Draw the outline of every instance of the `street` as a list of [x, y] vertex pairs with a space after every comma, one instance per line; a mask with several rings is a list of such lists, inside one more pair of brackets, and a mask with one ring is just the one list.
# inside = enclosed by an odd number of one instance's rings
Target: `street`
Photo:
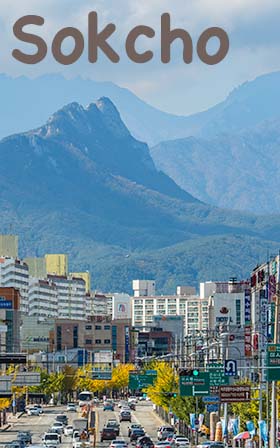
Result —
[[[51, 427], [55, 420], [56, 415], [64, 413], [68, 416], [70, 426], [72, 423], [73, 419], [77, 418], [77, 413], [70, 412], [66, 412], [66, 406], [61, 406], [59, 407], [45, 407], [43, 415], [37, 416], [28, 416], [25, 414], [17, 420], [13, 419], [12, 425], [10, 429], [4, 432], [0, 433], [0, 442], [3, 443], [16, 440], [18, 432], [30, 430], [32, 434], [32, 444], [42, 444], [42, 435]], [[160, 419], [153, 411], [152, 404], [149, 402], [137, 403], [136, 411], [132, 411], [132, 422], [141, 424], [144, 428], [147, 434], [155, 441], [157, 440], [157, 427], [161, 425], [162, 421]], [[95, 410], [98, 412], [97, 445], [101, 447], [106, 447], [111, 443], [108, 441], [100, 443], [100, 431], [109, 419], [115, 419], [119, 422], [119, 408], [116, 406], [114, 411], [103, 411], [103, 404], [101, 403]], [[127, 435], [128, 431], [129, 422], [122, 422], [120, 428], [120, 437], [129, 442]], [[61, 448], [72, 448], [72, 438], [70, 437], [62, 436]]]

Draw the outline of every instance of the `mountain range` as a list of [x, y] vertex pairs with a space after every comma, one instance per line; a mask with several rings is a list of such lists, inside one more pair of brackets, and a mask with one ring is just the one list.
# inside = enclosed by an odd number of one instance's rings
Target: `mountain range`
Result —
[[96, 289], [130, 291], [130, 281], [134, 278], [155, 278], [161, 291], [172, 292], [178, 283], [193, 284], [206, 279], [223, 279], [227, 276], [246, 276], [256, 263], [266, 257], [267, 251], [276, 252], [280, 241], [279, 227], [280, 216], [265, 217], [221, 209], [204, 203], [181, 188], [164, 173], [156, 169], [147, 145], [133, 137], [110, 99], [104, 97], [86, 107], [76, 102], [71, 103], [54, 113], [42, 126], [30, 131], [13, 135], [0, 140], [0, 187], [1, 233], [9, 232], [11, 228], [21, 237], [21, 256], [40, 256], [47, 252], [64, 252], [69, 254], [71, 270], [89, 269], [92, 274], [92, 283]]

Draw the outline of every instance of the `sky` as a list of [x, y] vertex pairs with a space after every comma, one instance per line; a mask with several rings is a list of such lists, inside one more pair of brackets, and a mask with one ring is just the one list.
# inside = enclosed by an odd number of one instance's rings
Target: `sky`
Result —
[[[110, 81], [127, 88], [152, 105], [168, 112], [185, 115], [204, 110], [221, 101], [237, 86], [260, 75], [280, 69], [280, 36], [279, 32], [280, 0], [97, 0], [0, 0], [0, 72], [13, 76], [26, 75], [32, 77], [52, 73], [60, 73], [69, 78], [77, 76], [103, 81]], [[61, 28], [71, 26], [79, 29], [87, 42], [87, 16], [90, 11], [97, 11], [100, 28], [113, 21], [118, 29], [109, 41], [121, 57], [119, 64], [113, 64], [100, 54], [97, 64], [88, 63], [86, 49], [84, 56], [72, 66], [62, 66], [53, 59], [50, 49], [53, 38]], [[160, 18], [165, 11], [171, 15], [172, 27], [182, 27], [191, 34], [195, 48], [199, 36], [206, 28], [216, 26], [223, 28], [229, 34], [230, 48], [227, 57], [218, 65], [208, 66], [199, 60], [195, 54], [192, 64], [184, 64], [182, 57], [182, 49], [179, 42], [172, 47], [172, 60], [168, 65], [160, 62]], [[30, 51], [33, 47], [18, 41], [13, 34], [13, 24], [21, 17], [28, 14], [41, 15], [45, 20], [45, 26], [29, 28], [45, 39], [49, 49], [47, 58], [37, 65], [29, 66], [14, 60], [11, 54], [14, 48]], [[154, 39], [141, 39], [136, 47], [140, 50], [147, 49], [147, 43], [154, 52], [154, 60], [145, 64], [136, 64], [130, 61], [125, 52], [125, 39], [130, 30], [137, 25], [145, 25], [155, 28], [156, 34]], [[65, 51], [70, 51], [72, 43], [69, 41], [65, 43]]]

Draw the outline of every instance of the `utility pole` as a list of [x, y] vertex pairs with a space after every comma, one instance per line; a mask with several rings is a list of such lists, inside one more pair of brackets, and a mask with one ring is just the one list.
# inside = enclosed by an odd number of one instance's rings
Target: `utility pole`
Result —
[[[270, 430], [269, 447], [271, 448], [275, 448], [276, 446], [276, 442], [277, 410], [278, 406], [277, 405], [277, 383], [276, 381], [272, 381], [271, 404], [271, 423]], [[278, 283], [277, 288], [275, 308], [275, 315], [274, 336], [274, 344], [278, 343], [279, 321], [279, 285]]]

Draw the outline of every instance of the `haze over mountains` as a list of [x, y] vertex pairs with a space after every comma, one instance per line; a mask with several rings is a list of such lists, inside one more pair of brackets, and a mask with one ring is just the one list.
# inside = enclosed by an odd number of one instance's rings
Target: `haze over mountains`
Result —
[[267, 250], [276, 252], [280, 241], [279, 229], [280, 216], [266, 218], [218, 209], [201, 202], [180, 188], [166, 175], [156, 170], [147, 145], [135, 139], [124, 124], [114, 104], [107, 98], [103, 98], [85, 108], [77, 103], [71, 103], [52, 115], [46, 123], [37, 129], [5, 138], [0, 143], [0, 186], [1, 232], [8, 232], [12, 223], [14, 232], [19, 234], [24, 244], [21, 255], [39, 255], [50, 251], [70, 253], [72, 269], [88, 269], [92, 272], [94, 288], [106, 290], [129, 290], [131, 278], [156, 278], [159, 286], [167, 292], [173, 291], [177, 283], [195, 283], [206, 278], [224, 279], [228, 276], [246, 276], [258, 261], [266, 256]]

